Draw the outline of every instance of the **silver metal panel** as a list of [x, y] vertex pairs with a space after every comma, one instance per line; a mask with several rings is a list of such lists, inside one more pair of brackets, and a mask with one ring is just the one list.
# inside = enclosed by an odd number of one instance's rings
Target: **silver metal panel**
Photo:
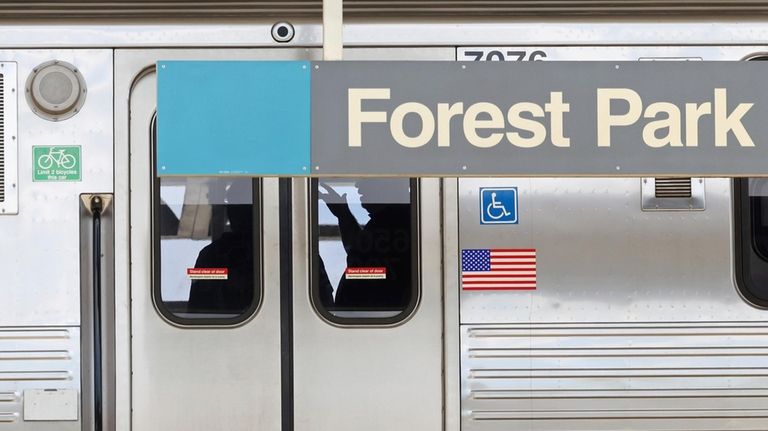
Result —
[[[79, 394], [81, 385], [80, 364], [80, 331], [78, 327], [37, 328], [0, 328], [0, 423], [8, 422], [1, 427], [11, 431], [73, 431], [81, 429], [81, 420], [34, 422], [23, 421], [23, 415], [26, 401], [23, 395], [28, 390], [71, 390]], [[78, 419], [80, 406], [75, 406]]]
[[[457, 60], [471, 61], [478, 57], [472, 52], [483, 52], [482, 61], [497, 60], [501, 54], [507, 61], [610, 61], [614, 60], [633, 61], [716, 61], [720, 60], [729, 61], [740, 60], [756, 52], [765, 52], [765, 46], [696, 46], [686, 41], [686, 46], [672, 43], [662, 43], [658, 46], [632, 46], [634, 43], [627, 43], [627, 46], [547, 46], [545, 42], [536, 43], [529, 45], [522, 43], [516, 46], [465, 46], [457, 48]], [[645, 37], [652, 37], [656, 29], [660, 30], [665, 27], [655, 28], [647, 27], [651, 33]], [[636, 35], [635, 43], [644, 41], [640, 35]], [[752, 44], [759, 44], [762, 39], [755, 39]], [[702, 24], [697, 27], [702, 29]]]
[[535, 324], [462, 326], [462, 382], [463, 429], [496, 431], [513, 429], [554, 430], [752, 430], [763, 429], [768, 413], [766, 406], [768, 400], [765, 338], [768, 334], [768, 327], [763, 323], [697, 323], [679, 324]]
[[72, 389], [33, 389], [23, 391], [24, 401], [24, 421], [77, 421], [79, 418], [79, 395], [77, 391]]
[[[18, 80], [23, 80], [37, 64], [54, 59], [64, 60], [77, 66], [88, 83], [89, 91], [88, 100], [79, 114], [69, 119], [56, 123], [44, 120], [34, 114], [20, 97], [18, 108], [18, 171], [19, 215], [0, 218], [0, 229], [5, 237], [0, 247], [0, 266], [12, 270], [4, 271], [3, 285], [4, 293], [9, 300], [0, 301], [0, 326], [78, 325], [80, 321], [79, 220], [79, 194], [86, 192], [112, 192], [112, 53], [108, 50], [35, 50], [31, 51], [0, 51], [0, 60], [17, 62], [18, 68]], [[77, 182], [33, 182], [32, 147], [39, 145], [80, 145], [82, 153], [82, 180]]]
[[[178, 328], [163, 320], [154, 307], [151, 296], [150, 214], [150, 121], [156, 106], [156, 77], [151, 66], [160, 59], [211, 59], [215, 58], [280, 59], [301, 59], [311, 55], [306, 50], [162, 51], [129, 51], [116, 53], [121, 79], [131, 83], [130, 94], [118, 93], [130, 99], [130, 147], [124, 137], [118, 145], [118, 152], [125, 155], [130, 149], [130, 184], [124, 177], [115, 199], [130, 193], [130, 213], [116, 208], [116, 243], [121, 244], [130, 220], [130, 255], [118, 255], [118, 287], [125, 290], [116, 294], [118, 302], [130, 291], [130, 339], [124, 334], [127, 308], [118, 304], [118, 343], [130, 340], [130, 349], [120, 345], [117, 355], [117, 367], [130, 364], [131, 376], [118, 374], [117, 385], [130, 384], [130, 393], [118, 392], [118, 403], [124, 403], [129, 396], [132, 409], [131, 429], [226, 429], [231, 430], [278, 429], [280, 425], [280, 373], [279, 256], [273, 251], [278, 249], [278, 187], [276, 178], [263, 181], [263, 294], [261, 307], [254, 318], [238, 328]], [[118, 409], [118, 429], [128, 429], [126, 411]], [[130, 285], [125, 278], [128, 274], [126, 257], [130, 257]], [[122, 111], [120, 118], [128, 120], [128, 114]]]
[[[420, 193], [421, 294], [419, 303], [411, 318], [393, 327], [337, 327], [325, 322], [314, 309], [309, 299], [308, 244], [307, 180], [297, 178], [294, 182], [294, 376], [295, 430], [300, 431], [328, 430], [347, 431], [386, 431], [404, 429], [434, 431], [443, 430], [443, 374], [443, 319], [441, 267], [442, 244], [441, 239], [440, 181], [436, 179], [422, 179]], [[369, 50], [345, 50], [345, 60], [377, 59], [382, 60], [453, 60], [453, 49], [437, 48], [416, 50], [392, 48]]]
[[[460, 248], [535, 248], [537, 252], [537, 290], [513, 292], [461, 292], [461, 323], [696, 321], [758, 321], [767, 319], [766, 313], [747, 305], [737, 293], [732, 277], [733, 266], [731, 236], [731, 185], [729, 179], [707, 179], [707, 210], [691, 212], [643, 212], [640, 208], [640, 185], [637, 179], [544, 178], [538, 179], [463, 179], [459, 181]], [[517, 186], [519, 194], [519, 225], [479, 225], [478, 188], [489, 186]]]
[[2, 120], [0, 124], [0, 140], [2, 164], [3, 169], [0, 170], [0, 186], [3, 190], [0, 206], [0, 215], [14, 215], [18, 213], [18, 167], [19, 159], [18, 155], [17, 116], [19, 98], [17, 88], [17, 66], [15, 62], [4, 62], [0, 61], [0, 73], [2, 77], [0, 97], [2, 97]]
[[[637, 179], [562, 178], [558, 179], [460, 179], [459, 183], [459, 224], [460, 248], [535, 248], [537, 257], [537, 290], [522, 292], [461, 292], [462, 429], [466, 431], [523, 429], [538, 430], [762, 430], [767, 417], [765, 351], [762, 347], [768, 335], [765, 312], [751, 307], [740, 298], [733, 281], [731, 182], [727, 179], [706, 179], [706, 210], [695, 212], [643, 212], [641, 181]], [[748, 47], [636, 47], [532, 48], [546, 50], [547, 60], [668, 59], [740, 60]], [[520, 223], [516, 225], [484, 226], [479, 224], [479, 186], [518, 186]]]
[[[455, 20], [387, 21], [344, 22], [344, 46], [415, 46], [496, 46], [514, 44], [521, 46], [548, 46], [609, 45], [617, 47], [639, 45], [765, 45], [768, 41], [768, 27], [754, 17], [749, 19], [696, 21], [691, 19], [657, 21], [615, 21], [585, 18], [577, 21], [552, 21], [545, 18], [513, 21], [489, 20], [466, 20], [459, 25]], [[322, 28], [321, 24], [302, 21], [294, 22], [296, 35], [292, 41], [284, 44], [275, 42], [271, 36], [271, 27], [277, 19], [259, 23], [189, 23], [171, 22], [150, 24], [129, 22], [89, 23], [45, 22], [39, 23], [7, 22], [0, 27], [0, 46], [12, 48], [93, 47], [135, 47], [140, 48], [195, 47], [318, 47], [322, 45]], [[750, 46], [735, 48], [750, 51]], [[702, 50], [713, 49], [701, 46]]]

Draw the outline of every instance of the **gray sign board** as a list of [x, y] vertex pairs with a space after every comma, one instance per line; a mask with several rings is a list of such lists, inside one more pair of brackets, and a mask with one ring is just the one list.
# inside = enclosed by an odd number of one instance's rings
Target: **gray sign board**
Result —
[[596, 176], [755, 176], [768, 175], [768, 94], [765, 83], [768, 72], [768, 62], [322, 62], [312, 63], [311, 94], [311, 175], [517, 176], [521, 175]]

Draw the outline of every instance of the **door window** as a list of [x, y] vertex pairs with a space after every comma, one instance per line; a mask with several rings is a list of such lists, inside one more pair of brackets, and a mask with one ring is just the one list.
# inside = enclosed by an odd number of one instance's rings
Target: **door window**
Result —
[[195, 177], [155, 177], [154, 204], [154, 300], [157, 308], [166, 319], [184, 325], [230, 325], [242, 322], [252, 316], [259, 304], [261, 288], [260, 265], [260, 204], [259, 181], [251, 178]]
[[418, 300], [417, 227], [416, 181], [407, 179], [356, 178], [334, 179], [313, 180], [312, 192], [314, 249], [312, 295], [315, 306], [326, 319], [339, 324], [392, 324], [405, 319], [414, 309]]

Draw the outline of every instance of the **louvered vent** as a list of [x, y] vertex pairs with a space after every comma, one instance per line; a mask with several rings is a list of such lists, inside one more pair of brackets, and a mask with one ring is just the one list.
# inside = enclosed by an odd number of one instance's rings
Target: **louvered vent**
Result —
[[641, 207], [643, 211], [656, 211], [705, 210], [705, 182], [703, 178], [692, 178], [650, 177], [641, 179]]
[[655, 196], [658, 198], [689, 198], [692, 196], [691, 185], [691, 178], [656, 178], [655, 185]]
[[[752, 15], [768, 13], [768, 3], [762, 0], [514, 0], [344, 0], [344, 17], [355, 18], [403, 17], [459, 17], [478, 16], [482, 17], [572, 15], [634, 16], [638, 14], [655, 15], [689, 15], [693, 14], [718, 16], [727, 15]], [[0, 16], [7, 19], [76, 18], [198, 18], [220, 17], [256, 18], [273, 17], [287, 18], [294, 17], [319, 18], [322, 14], [322, 0], [293, 0], [289, 1], [265, 0], [234, 0], [222, 1], [200, 0], [29, 0], [24, 1], [2, 0], [0, 4]]]
[[17, 102], [15, 85], [17, 74], [16, 63], [0, 61], [0, 215], [18, 215], [18, 152], [17, 127]]
[[0, 203], [5, 202], [5, 125], [5, 94], [4, 75], [0, 73]]

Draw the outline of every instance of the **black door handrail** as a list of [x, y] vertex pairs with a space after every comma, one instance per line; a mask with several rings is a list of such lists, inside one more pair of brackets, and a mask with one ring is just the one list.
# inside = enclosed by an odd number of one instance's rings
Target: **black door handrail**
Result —
[[102, 198], [98, 196], [91, 197], [91, 210], [93, 217], [93, 230], [92, 234], [93, 244], [92, 248], [93, 306], [93, 361], [94, 383], [94, 425], [95, 431], [102, 431], [103, 426], [102, 357], [101, 286], [101, 216], [103, 209], [103, 202]]

